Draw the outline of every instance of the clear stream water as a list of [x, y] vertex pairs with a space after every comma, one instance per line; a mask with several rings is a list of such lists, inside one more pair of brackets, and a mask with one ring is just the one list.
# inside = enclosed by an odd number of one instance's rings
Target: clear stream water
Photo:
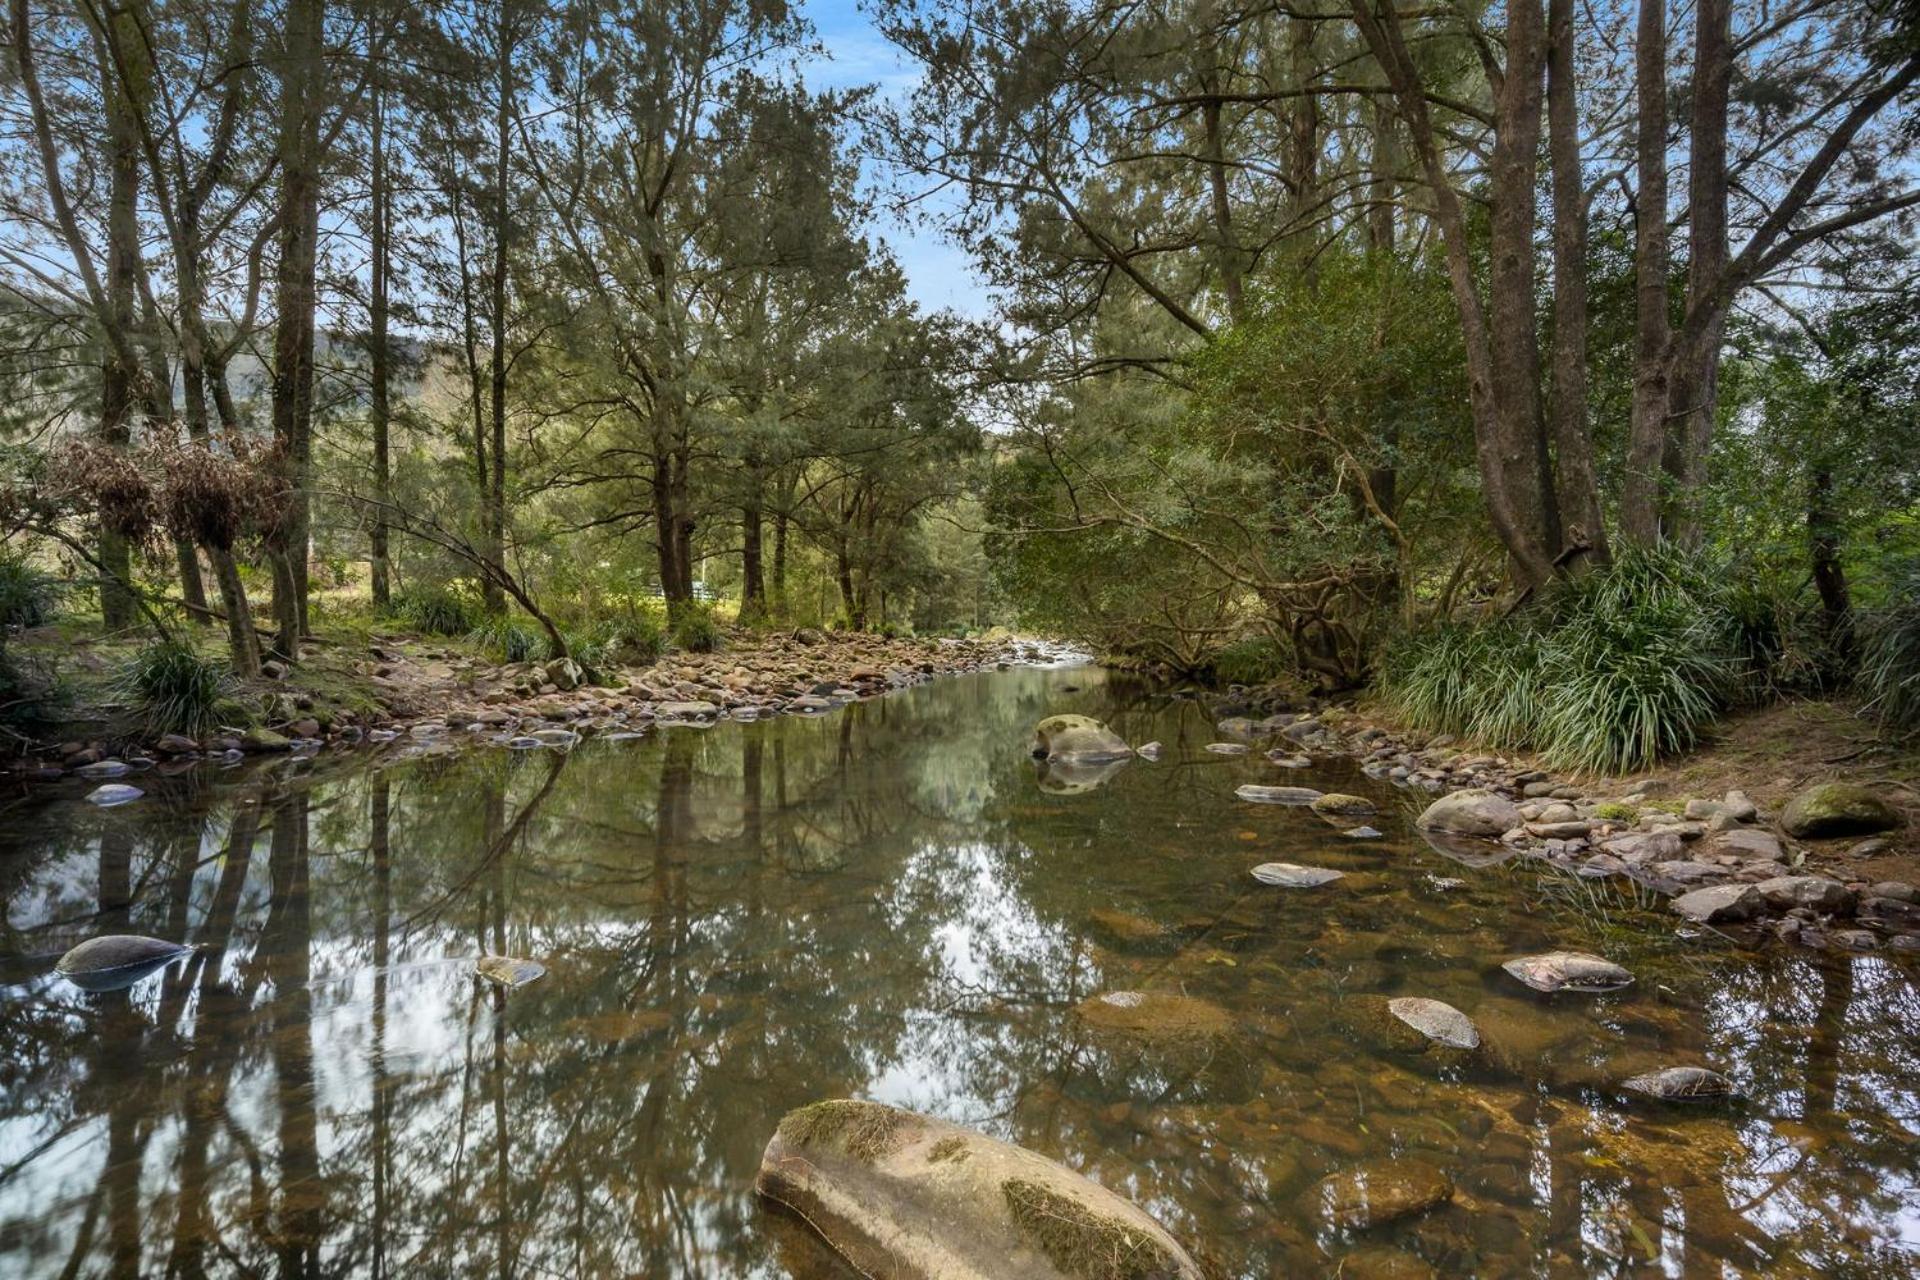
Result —
[[[751, 1193], [761, 1149], [783, 1111], [825, 1096], [868, 1096], [939, 1114], [1056, 1157], [1147, 1207], [1219, 1276], [1906, 1276], [1920, 1270], [1920, 1010], [1910, 965], [1679, 935], [1653, 904], [1494, 857], [1451, 859], [1412, 834], [1416, 800], [1335, 761], [1302, 775], [1202, 750], [1215, 735], [1200, 706], [1083, 669], [1023, 669], [945, 680], [816, 718], [663, 730], [559, 753], [475, 749], [418, 758], [355, 754], [136, 778], [148, 797], [111, 811], [81, 803], [82, 785], [11, 797], [0, 821], [0, 1276], [834, 1276], [835, 1263]], [[1449, 1205], [1355, 1233], [1337, 1232], [1318, 1215], [1318, 1179], [1378, 1159], [1438, 1167], [1456, 1186]], [[1091, 713], [1168, 754], [1065, 795], [1025, 755], [1031, 724], [1059, 710]], [[1359, 1029], [1359, 996], [1430, 994], [1475, 1016], [1489, 1051], [1465, 1065], [1394, 1050]], [[87, 995], [50, 972], [56, 957], [87, 936], [128, 930], [203, 945], [196, 957], [115, 995]], [[1227, 1010], [1233, 1030], [1201, 1039], [1137, 1040], [1089, 1031], [1073, 1007], [1111, 990], [1177, 991]], [[1535, 997], [1498, 969], [1515, 954], [1565, 947], [1598, 950], [1636, 970], [1634, 987], [1601, 997]], [[1299, 782], [1378, 797], [1384, 840], [1358, 844], [1304, 810], [1244, 805], [1232, 793], [1244, 781]], [[1617, 1081], [1671, 1062], [1718, 1066], [1748, 1096], [1693, 1110], [1629, 1102]], [[550, 972], [508, 996], [474, 982], [470, 958], [485, 950], [536, 957]], [[1314, 891], [1262, 887], [1248, 869], [1274, 859], [1341, 868], [1348, 878]]]

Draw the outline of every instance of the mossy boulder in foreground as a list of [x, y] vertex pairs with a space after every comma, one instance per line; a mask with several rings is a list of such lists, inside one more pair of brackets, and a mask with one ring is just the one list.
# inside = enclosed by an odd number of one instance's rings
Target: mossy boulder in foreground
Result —
[[1791, 835], [1802, 839], [1874, 834], [1899, 827], [1902, 821], [1899, 811], [1867, 787], [1843, 783], [1826, 783], [1801, 793], [1790, 802], [1781, 817], [1781, 826]]
[[1201, 1280], [1198, 1266], [1168, 1233], [1131, 1202], [1038, 1154], [947, 1122], [874, 1102], [832, 1099], [788, 1112], [766, 1148], [756, 1185], [760, 1194], [796, 1212], [861, 1273], [903, 1280]]

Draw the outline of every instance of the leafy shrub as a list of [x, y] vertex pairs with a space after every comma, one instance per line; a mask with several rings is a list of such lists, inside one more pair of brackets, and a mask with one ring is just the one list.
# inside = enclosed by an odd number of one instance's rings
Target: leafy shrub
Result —
[[60, 709], [70, 701], [71, 691], [42, 664], [30, 663], [0, 645], [0, 726], [29, 741], [45, 738], [56, 723]]
[[1887, 732], [1903, 736], [1920, 732], [1920, 595], [1910, 595], [1904, 600], [1866, 616], [1860, 682], [1868, 698], [1867, 709]]
[[59, 580], [34, 566], [21, 556], [3, 555], [0, 559], [0, 630], [37, 627], [50, 620], [65, 588]]
[[218, 725], [217, 707], [228, 688], [226, 664], [200, 656], [189, 644], [175, 640], [160, 640], [141, 649], [122, 668], [116, 680], [116, 694], [129, 705], [146, 730], [153, 733], [176, 732], [198, 737]]
[[450, 637], [465, 636], [479, 628], [483, 620], [478, 604], [466, 593], [447, 587], [409, 588], [394, 594], [388, 607], [388, 615], [411, 629], [427, 634]]
[[1406, 638], [1390, 652], [1382, 672], [1382, 691], [1390, 705], [1417, 728], [1467, 735], [1503, 749], [1533, 749], [1558, 767], [1610, 773], [1640, 768], [1694, 744], [1701, 730], [1731, 702], [1741, 673], [1740, 625], [1723, 582], [1706, 563], [1677, 551], [1627, 552], [1613, 565], [1557, 587], [1524, 616], [1472, 626], [1451, 626]]
[[710, 609], [697, 603], [687, 603], [676, 610], [672, 619], [671, 634], [674, 647], [684, 652], [701, 653], [715, 652], [721, 647], [723, 638], [719, 625]]

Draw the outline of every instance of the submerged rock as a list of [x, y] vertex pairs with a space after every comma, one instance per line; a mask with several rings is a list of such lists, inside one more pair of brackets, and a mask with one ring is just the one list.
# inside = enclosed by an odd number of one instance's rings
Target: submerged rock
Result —
[[501, 988], [512, 989], [525, 985], [544, 975], [546, 971], [543, 965], [533, 960], [494, 955], [484, 955], [475, 960], [474, 975]]
[[1452, 1199], [1454, 1185], [1444, 1173], [1420, 1160], [1375, 1160], [1326, 1177], [1308, 1195], [1313, 1212], [1342, 1230], [1363, 1230], [1430, 1210]]
[[1275, 765], [1283, 768], [1296, 769], [1302, 769], [1311, 767], [1313, 762], [1310, 756], [1290, 753], [1277, 749], [1267, 753], [1266, 758]]
[[103, 785], [96, 788], [85, 797], [88, 802], [101, 807], [113, 807], [129, 803], [142, 797], [145, 793], [139, 788], [129, 785], [116, 783]]
[[1249, 748], [1246, 744], [1233, 742], [1213, 742], [1205, 745], [1204, 750], [1215, 754], [1233, 756], [1239, 756], [1248, 754]]
[[1494, 793], [1482, 790], [1465, 790], [1441, 796], [1418, 817], [1417, 824], [1422, 829], [1471, 836], [1496, 837], [1523, 824], [1523, 819], [1517, 806], [1511, 801]]
[[1502, 967], [1505, 972], [1532, 989], [1547, 993], [1562, 991], [1581, 993], [1605, 993], [1623, 988], [1633, 982], [1633, 975], [1622, 966], [1588, 953], [1564, 951], [1522, 957], [1506, 962]]
[[1397, 1019], [1429, 1040], [1446, 1048], [1472, 1050], [1480, 1045], [1480, 1035], [1478, 1029], [1470, 1017], [1458, 1009], [1441, 1001], [1423, 997], [1398, 997], [1388, 1001], [1388, 1011]]
[[1268, 862], [1255, 867], [1251, 873], [1257, 881], [1270, 886], [1292, 888], [1313, 888], [1344, 878], [1344, 873], [1333, 869], [1310, 867], [1281, 862]]
[[1084, 715], [1064, 714], [1047, 717], [1035, 725], [1032, 755], [1050, 762], [1065, 761], [1095, 763], [1127, 759], [1134, 754], [1132, 748], [1101, 721]]
[[1232, 1019], [1224, 1009], [1205, 1001], [1175, 992], [1122, 990], [1102, 993], [1086, 999], [1074, 1008], [1077, 1015], [1092, 1028], [1151, 1039], [1183, 1039], [1223, 1035], [1232, 1028]]
[[1163, 749], [1162, 744], [1157, 741], [1151, 741], [1137, 748], [1136, 753], [1140, 758], [1150, 761], [1158, 761], [1161, 757]]
[[1293, 805], [1310, 805], [1323, 794], [1311, 788], [1283, 786], [1269, 786], [1254, 784], [1244, 784], [1236, 789], [1235, 794], [1240, 800], [1258, 803]]
[[1344, 837], [1359, 840], [1380, 839], [1383, 833], [1368, 824], [1347, 829], [1341, 832]]
[[873, 1102], [838, 1100], [813, 1104], [788, 1113], [765, 1150], [756, 1184], [758, 1193], [793, 1210], [863, 1275], [954, 1280], [1200, 1280], [1202, 1272], [1178, 1242], [1137, 1206], [1044, 1156], [947, 1122]]
[[1369, 816], [1378, 812], [1374, 802], [1365, 798], [1342, 793], [1326, 793], [1312, 802], [1310, 807], [1316, 812], [1324, 815], [1356, 817]]
[[177, 943], [140, 935], [106, 935], [82, 943], [65, 953], [55, 966], [55, 972], [85, 990], [100, 992], [124, 988], [178, 959], [192, 953], [194, 948]]
[[1623, 1082], [1623, 1088], [1664, 1101], [1709, 1101], [1733, 1096], [1736, 1091], [1731, 1081], [1720, 1073], [1698, 1066], [1675, 1066], [1633, 1077]]
[[1812, 788], [1794, 797], [1781, 816], [1781, 825], [1790, 835], [1800, 838], [1821, 838], [1854, 835], [1869, 835], [1899, 827], [1902, 823], [1901, 814], [1877, 793], [1863, 786], [1843, 783], [1827, 783]]

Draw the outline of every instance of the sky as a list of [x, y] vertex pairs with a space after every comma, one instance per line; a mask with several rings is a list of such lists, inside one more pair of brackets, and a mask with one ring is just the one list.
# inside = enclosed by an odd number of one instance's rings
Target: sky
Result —
[[[809, 85], [823, 89], [874, 85], [888, 98], [903, 98], [911, 93], [919, 79], [917, 69], [879, 33], [854, 0], [803, 0], [802, 12], [813, 23], [827, 56], [802, 68]], [[966, 253], [944, 239], [938, 227], [920, 219], [903, 221], [882, 208], [872, 230], [891, 245], [906, 274], [910, 296], [928, 310], [951, 309], [973, 318], [987, 318], [992, 304]], [[882, 181], [887, 175], [868, 171], [869, 182]]]

